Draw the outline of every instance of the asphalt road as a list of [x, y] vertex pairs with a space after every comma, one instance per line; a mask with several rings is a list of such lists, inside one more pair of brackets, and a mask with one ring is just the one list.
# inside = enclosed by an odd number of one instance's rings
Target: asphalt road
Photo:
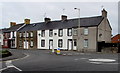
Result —
[[[26, 57], [19, 59], [11, 61], [3, 62], [2, 61], [2, 66], [4, 70], [1, 72], [5, 73], [3, 72], [9, 73], [7, 72], [22, 71], [118, 71], [118, 54], [105, 54], [89, 53], [83, 53], [71, 52], [66, 55], [67, 54], [59, 55], [53, 54], [48, 50], [12, 50], [10, 51], [18, 52], [26, 54]], [[99, 59], [97, 58], [102, 59], [108, 59], [117, 60], [114, 62], [102, 62], [98, 63], [89, 61], [89, 59]], [[6, 65], [10, 68], [4, 69], [6, 66]]]

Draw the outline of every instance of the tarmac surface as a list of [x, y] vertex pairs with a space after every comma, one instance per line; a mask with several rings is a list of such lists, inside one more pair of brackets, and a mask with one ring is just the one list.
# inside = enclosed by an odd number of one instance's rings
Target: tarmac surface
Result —
[[[118, 64], [119, 66], [118, 59], [118, 54], [108, 53], [110, 54], [104, 53], [105, 54], [101, 53], [83, 53], [72, 51], [61, 51], [61, 54], [59, 55], [56, 54], [51, 52], [50, 50], [18, 50], [12, 49], [14, 50], [10, 50], [13, 54], [13, 56], [3, 59], [3, 60], [0, 64], [2, 64], [2, 68], [0, 70], [2, 73], [10, 73], [21, 72], [19, 73], [27, 72], [25, 73], [36, 71], [34, 72], [39, 73], [41, 71], [112, 71], [110, 72], [114, 71], [118, 71]], [[90, 61], [91, 59], [93, 60], [95, 59], [100, 60], [98, 59], [103, 60], [109, 60], [107, 59], [114, 61], [112, 62], [104, 62], [100, 61], [102, 62], [96, 61]]]

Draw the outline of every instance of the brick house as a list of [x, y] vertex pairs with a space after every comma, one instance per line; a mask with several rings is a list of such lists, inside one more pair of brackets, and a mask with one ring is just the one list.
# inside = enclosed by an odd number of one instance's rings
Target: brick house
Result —
[[112, 40], [112, 43], [120, 43], [120, 34], [116, 34], [118, 35], [113, 36], [111, 40]]

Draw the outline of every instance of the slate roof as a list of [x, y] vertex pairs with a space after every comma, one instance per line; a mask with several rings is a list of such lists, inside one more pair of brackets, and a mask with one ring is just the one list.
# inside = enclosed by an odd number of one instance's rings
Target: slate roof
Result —
[[10, 32], [8, 30], [8, 28], [4, 28], [3, 30], [2, 28], [2, 33], [6, 32]]
[[[30, 24], [27, 25], [18, 31], [18, 32], [29, 31], [41, 30], [54, 29], [61, 29], [65, 28], [63, 29], [67, 28], [78, 27], [78, 18], [76, 19], [69, 19], [65, 21], [62, 22], [61, 20], [56, 21], [52, 21], [46, 24], [45, 22], [36, 23]], [[85, 27], [98, 26], [100, 24], [104, 17], [100, 16], [94, 16], [96, 17], [92, 17], [80, 18], [80, 25], [81, 27]]]
[[19, 28], [25, 24], [23, 23], [19, 24], [18, 24], [11, 27], [3, 30], [3, 32], [8, 32], [15, 31]]

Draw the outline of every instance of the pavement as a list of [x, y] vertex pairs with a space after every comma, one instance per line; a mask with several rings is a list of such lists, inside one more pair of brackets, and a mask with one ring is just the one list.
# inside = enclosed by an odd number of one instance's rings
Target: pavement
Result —
[[[53, 53], [49, 50], [18, 50], [12, 49], [14, 50], [10, 50], [13, 54], [14, 52], [13, 58], [11, 55], [11, 59], [14, 59], [12, 60], [11, 61], [9, 57], [7, 62], [7, 58], [6, 60], [2, 62], [2, 69], [0, 69], [1, 72], [2, 70], [2, 73], [15, 73], [16, 71], [19, 72], [24, 72], [28, 73], [32, 71], [38, 71], [38, 72], [35, 73], [39, 73], [39, 71], [113, 71], [118, 71], [118, 64], [119, 66], [118, 59], [118, 54], [108, 54], [98, 53], [100, 54], [96, 53], [82, 53], [74, 51], [61, 51], [61, 54], [59, 55]], [[103, 61], [99, 62], [93, 61], [90, 60], [95, 60], [97, 59], [98, 61], [103, 60], [116, 60], [113, 62], [101, 62]], [[16, 59], [17, 58], [19, 59]], [[17, 60], [14, 60], [15, 59]]]

